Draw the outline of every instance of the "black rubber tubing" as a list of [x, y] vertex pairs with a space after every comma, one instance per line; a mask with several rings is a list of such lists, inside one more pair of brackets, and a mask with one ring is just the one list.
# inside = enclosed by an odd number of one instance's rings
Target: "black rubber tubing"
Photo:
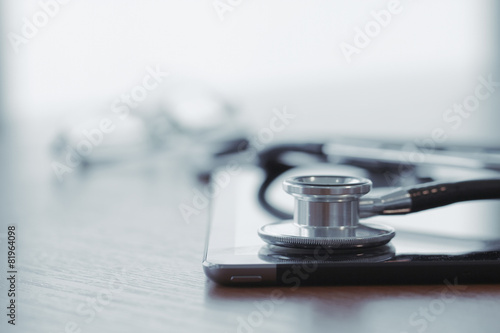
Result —
[[442, 183], [419, 186], [419, 187], [408, 190], [412, 200], [412, 206], [411, 211], [416, 212], [432, 208], [444, 206], [453, 203], [472, 200], [493, 199], [500, 199], [500, 179], [486, 179], [482, 180], [474, 180], [449, 183]]
[[272, 147], [260, 153], [259, 157], [260, 159], [259, 164], [266, 173], [266, 178], [259, 188], [257, 196], [259, 202], [265, 210], [274, 216], [280, 219], [292, 219], [293, 215], [288, 212], [283, 211], [273, 206], [268, 200], [266, 196], [268, 189], [275, 179], [285, 172], [295, 167], [294, 165], [290, 165], [281, 161], [281, 157], [288, 152], [301, 152], [317, 156], [326, 161], [326, 157], [323, 152], [323, 144], [309, 143], [311, 144], [289, 144]]

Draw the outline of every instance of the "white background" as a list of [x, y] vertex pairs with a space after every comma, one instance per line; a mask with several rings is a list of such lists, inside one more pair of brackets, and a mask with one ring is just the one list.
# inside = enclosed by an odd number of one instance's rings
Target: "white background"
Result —
[[385, 9], [389, 1], [356, 2], [348, 1], [242, 1], [220, 19], [211, 1], [154, 1], [148, 0], [96, 1], [68, 1], [45, 26], [16, 53], [7, 37], [9, 33], [21, 34], [24, 18], [30, 19], [41, 9], [39, 1], [4, 0], [2, 11], [3, 30], [2, 35], [4, 96], [7, 116], [13, 119], [29, 119], [69, 117], [108, 111], [112, 100], [140, 82], [148, 66], [159, 66], [171, 73], [169, 85], [179, 81], [202, 83], [237, 104], [252, 125], [259, 127], [268, 123], [272, 108], [285, 106], [298, 117], [288, 133], [317, 133], [405, 138], [429, 137], [432, 128], [443, 127], [449, 136], [449, 141], [495, 143], [500, 137], [496, 128], [500, 118], [493, 108], [498, 104], [494, 97], [487, 101], [455, 131], [442, 120], [443, 112], [473, 92], [479, 75], [497, 74], [498, 8], [494, 1], [443, 0], [439, 1], [402, 1], [403, 9], [379, 35], [348, 64], [339, 47], [343, 41], [352, 44], [356, 26], [361, 28], [372, 19], [369, 12]]

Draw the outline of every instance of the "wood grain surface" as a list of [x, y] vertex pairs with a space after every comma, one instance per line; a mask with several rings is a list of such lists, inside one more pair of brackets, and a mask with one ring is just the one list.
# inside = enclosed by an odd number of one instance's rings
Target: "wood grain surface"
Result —
[[[329, 286], [303, 287], [293, 290], [288, 287], [231, 288], [219, 286], [206, 279], [201, 266], [208, 216], [205, 211], [187, 223], [179, 212], [179, 204], [190, 200], [195, 182], [181, 156], [161, 154], [137, 162], [91, 168], [87, 172], [67, 174], [64, 183], [59, 183], [52, 174], [47, 144], [52, 136], [36, 130], [36, 126], [4, 131], [0, 144], [0, 195], [2, 247], [5, 240], [6, 225], [16, 223], [18, 230], [18, 307], [15, 327], [7, 324], [6, 309], [6, 278], [1, 281], [2, 332], [214, 332], [460, 332], [500, 332], [500, 285], [470, 285], [451, 288], [446, 285], [408, 286]], [[2, 248], [2, 270], [6, 258]]]

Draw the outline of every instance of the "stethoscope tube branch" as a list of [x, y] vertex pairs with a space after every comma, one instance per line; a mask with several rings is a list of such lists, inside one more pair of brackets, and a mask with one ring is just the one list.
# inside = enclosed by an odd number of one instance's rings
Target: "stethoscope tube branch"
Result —
[[425, 184], [408, 190], [411, 200], [411, 212], [416, 212], [428, 209], [439, 207], [458, 202], [475, 200], [494, 199], [500, 199], [500, 179], [486, 179], [482, 180], [474, 180], [455, 182], [441, 183]]

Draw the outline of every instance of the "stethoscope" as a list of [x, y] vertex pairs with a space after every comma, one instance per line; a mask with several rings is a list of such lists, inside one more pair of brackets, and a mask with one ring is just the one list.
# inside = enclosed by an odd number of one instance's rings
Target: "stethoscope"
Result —
[[396, 235], [393, 227], [363, 221], [364, 218], [379, 215], [392, 215], [412, 213], [463, 201], [489, 199], [500, 199], [500, 178], [483, 179], [452, 182], [431, 182], [398, 188], [381, 196], [363, 197], [372, 189], [372, 180], [360, 177], [325, 175], [314, 175], [298, 176], [287, 178], [282, 184], [284, 191], [294, 197], [294, 212], [293, 217], [271, 205], [266, 198], [267, 188], [277, 176], [293, 167], [280, 158], [288, 151], [308, 153], [324, 157], [323, 147], [316, 145], [288, 145], [273, 148], [261, 154], [261, 165], [266, 172], [266, 177], [259, 191], [259, 200], [265, 209], [282, 220], [262, 226], [258, 231], [259, 236], [267, 243], [276, 246], [294, 248], [312, 248], [323, 247], [331, 249], [369, 248], [386, 244]]

